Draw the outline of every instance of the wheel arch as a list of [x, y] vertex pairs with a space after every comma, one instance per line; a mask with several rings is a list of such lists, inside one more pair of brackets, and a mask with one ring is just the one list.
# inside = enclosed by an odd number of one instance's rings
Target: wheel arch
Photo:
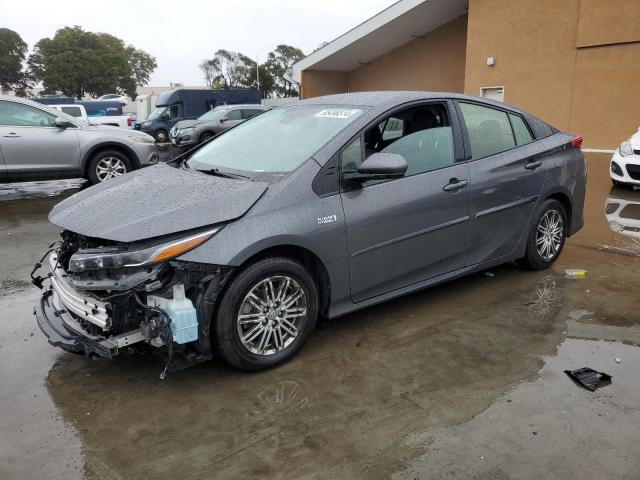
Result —
[[[264, 245], [244, 254], [241, 258], [236, 258], [232, 263], [234, 266], [234, 271], [231, 277], [227, 280], [226, 285], [230, 284], [231, 280], [236, 276], [248, 265], [264, 258], [271, 257], [283, 257], [292, 259], [297, 261], [307, 268], [315, 280], [318, 288], [319, 300], [319, 318], [325, 318], [328, 316], [329, 308], [331, 301], [331, 283], [328, 271], [324, 263], [319, 256], [306, 247], [293, 243], [279, 243], [281, 244]], [[224, 291], [222, 291], [219, 298], [217, 298], [215, 303], [217, 304]]]
[[84, 155], [82, 163], [82, 171], [85, 178], [88, 174], [88, 167], [90, 159], [99, 152], [106, 150], [116, 150], [126, 155], [132, 162], [134, 169], [140, 168], [140, 160], [135, 152], [129, 147], [121, 143], [115, 142], [102, 142], [92, 147]]
[[573, 207], [569, 193], [560, 190], [549, 192], [545, 199], [545, 200], [554, 199], [558, 201], [564, 206], [565, 212], [567, 216], [568, 232], [572, 230], [571, 229], [573, 218]]

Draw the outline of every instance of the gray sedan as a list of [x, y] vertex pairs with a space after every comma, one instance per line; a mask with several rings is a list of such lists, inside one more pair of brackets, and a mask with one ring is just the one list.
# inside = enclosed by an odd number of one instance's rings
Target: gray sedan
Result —
[[269, 107], [257, 104], [245, 104], [241, 105], [231, 105], [219, 106], [211, 110], [194, 120], [182, 120], [175, 125], [170, 132], [170, 140], [173, 145], [180, 147], [186, 147], [193, 146], [206, 141], [218, 134], [254, 116], [264, 112], [271, 108]]
[[15, 97], [0, 97], [0, 181], [17, 181], [83, 177], [96, 184], [142, 167], [157, 163], [159, 158], [153, 137], [133, 130], [108, 126], [90, 126], [75, 118], [36, 102]]
[[319, 97], [267, 112], [219, 135], [170, 165], [156, 166], [83, 191], [57, 204], [48, 218], [64, 230], [60, 242], [50, 257], [51, 283], [36, 306], [37, 321], [51, 343], [71, 351], [108, 357], [140, 344], [166, 355], [170, 369], [219, 356], [237, 368], [251, 370], [272, 367], [292, 357], [309, 337], [319, 318], [333, 318], [515, 259], [526, 269], [548, 269], [560, 255], [566, 238], [582, 228], [586, 170], [580, 136], [563, 133], [531, 115], [504, 104], [456, 94], [417, 92], [375, 92]]

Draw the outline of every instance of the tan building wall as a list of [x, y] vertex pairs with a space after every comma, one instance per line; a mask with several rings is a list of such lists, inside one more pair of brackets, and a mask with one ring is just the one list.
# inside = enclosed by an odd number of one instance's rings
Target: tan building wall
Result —
[[[516, 4], [510, 0], [470, 0], [467, 38], [465, 94], [478, 95], [482, 86], [505, 86], [504, 100], [537, 116], [560, 129], [581, 133], [584, 137], [584, 148], [613, 149], [640, 125], [640, 22], [632, 20], [640, 14], [638, 0], [521, 0]], [[486, 66], [487, 57], [495, 57], [495, 66]]]
[[393, 90], [420, 90], [464, 92], [467, 16], [464, 15], [428, 33], [422, 38], [416, 39], [350, 72], [348, 76], [348, 87], [350, 91]]
[[[504, 101], [526, 110], [560, 129], [583, 134], [585, 148], [613, 149], [640, 126], [640, 0], [469, 0], [469, 15], [461, 17], [418, 39], [396, 49], [349, 73], [309, 71], [302, 72], [302, 94], [304, 98], [330, 93], [371, 90], [426, 90], [463, 92], [470, 95], [479, 95], [481, 87], [504, 86]], [[493, 66], [486, 65], [488, 56], [496, 59]]]
[[338, 93], [344, 93], [348, 91], [348, 74], [345, 72], [320, 71], [306, 70], [301, 72], [301, 90], [300, 95], [302, 99]]

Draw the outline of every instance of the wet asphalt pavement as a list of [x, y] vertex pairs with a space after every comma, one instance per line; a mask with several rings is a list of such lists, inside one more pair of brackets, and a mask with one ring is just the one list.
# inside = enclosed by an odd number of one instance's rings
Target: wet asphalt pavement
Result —
[[[175, 479], [248, 478], [288, 479], [419, 478], [518, 479], [561, 478], [565, 479], [640, 478], [640, 297], [640, 191], [611, 189], [607, 155], [590, 155], [585, 229], [570, 239], [553, 270], [526, 273], [509, 264], [356, 313], [320, 327], [296, 358], [279, 368], [256, 374], [239, 373], [215, 361], [158, 380], [163, 365], [153, 358], [132, 356], [94, 362], [49, 346], [37, 327], [31, 309], [40, 292], [28, 283], [29, 269], [59, 232], [45, 218], [51, 207], [81, 186], [77, 181], [0, 185], [0, 479]], [[562, 371], [587, 366], [612, 374], [614, 383], [593, 393], [577, 387]], [[586, 280], [564, 279], [564, 268], [586, 268]]]

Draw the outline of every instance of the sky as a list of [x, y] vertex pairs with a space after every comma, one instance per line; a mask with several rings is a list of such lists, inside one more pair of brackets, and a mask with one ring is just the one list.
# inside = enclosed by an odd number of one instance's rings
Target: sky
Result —
[[158, 66], [150, 81], [150, 86], [161, 86], [179, 82], [187, 86], [205, 85], [199, 66], [202, 60], [213, 56], [215, 51], [222, 48], [241, 52], [262, 62], [278, 44], [287, 44], [300, 48], [308, 55], [323, 42], [332, 40], [394, 3], [397, 0], [234, 0], [220, 1], [112, 0], [105, 2], [66, 0], [31, 0], [26, 3], [9, 0], [2, 0], [0, 26], [15, 30], [31, 48], [41, 38], [52, 37], [59, 28], [77, 25], [88, 31], [109, 33], [156, 57]]

